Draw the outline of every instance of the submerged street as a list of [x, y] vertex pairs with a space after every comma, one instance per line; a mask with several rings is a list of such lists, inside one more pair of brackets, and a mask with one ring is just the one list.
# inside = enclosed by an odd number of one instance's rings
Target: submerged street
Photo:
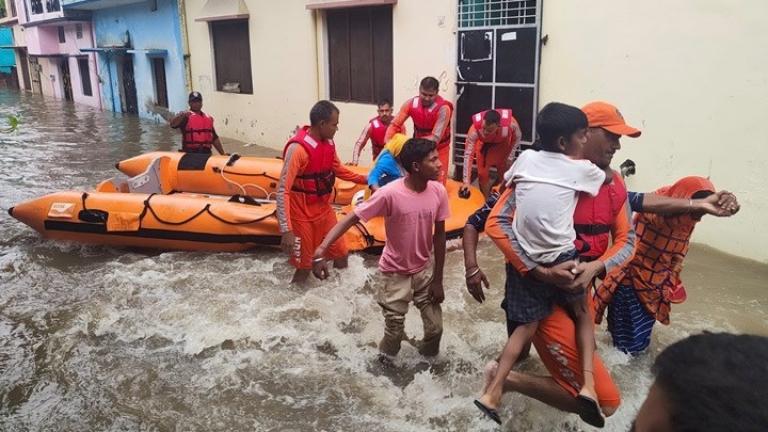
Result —
[[[484, 363], [495, 357], [506, 336], [500, 302], [503, 296], [504, 262], [496, 246], [481, 238], [479, 260], [492, 285], [484, 305], [477, 304], [466, 292], [461, 250], [449, 252], [446, 261], [443, 346], [440, 355], [430, 363], [412, 347], [405, 345], [394, 367], [383, 367], [376, 359], [383, 318], [374, 298], [376, 256], [352, 255], [349, 268], [322, 283], [313, 280], [307, 289], [288, 285], [293, 270], [278, 250], [258, 249], [244, 253], [206, 253], [139, 251], [48, 241], [7, 214], [7, 209], [21, 201], [59, 190], [87, 190], [117, 173], [114, 163], [148, 151], [178, 149], [179, 134], [166, 125], [9, 90], [0, 90], [0, 118], [19, 117], [19, 131], [0, 135], [0, 231], [0, 429], [7, 431], [40, 430], [276, 431], [353, 430], [412, 431], [449, 430], [497, 430], [471, 403], [479, 394]], [[689, 296], [686, 303], [674, 306], [671, 326], [656, 325], [650, 352], [633, 359], [614, 349], [604, 328], [597, 331], [598, 348], [622, 393], [622, 405], [603, 430], [626, 432], [652, 381], [650, 367], [658, 351], [685, 336], [707, 330], [768, 335], [768, 266], [726, 255], [704, 246], [692, 246], [682, 276]], [[593, 430], [577, 418], [518, 395], [507, 395], [502, 415], [509, 420], [503, 430]], [[276, 154], [283, 143], [274, 143], [272, 151], [236, 144], [223, 138], [227, 151], [245, 154]], [[419, 315], [411, 309], [405, 327], [409, 335], [421, 336]], [[523, 370], [546, 372], [535, 358], [522, 364]]]

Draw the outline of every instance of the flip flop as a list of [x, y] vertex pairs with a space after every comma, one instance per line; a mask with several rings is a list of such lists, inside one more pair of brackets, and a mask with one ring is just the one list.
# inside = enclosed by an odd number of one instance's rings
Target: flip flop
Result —
[[478, 400], [474, 400], [474, 403], [477, 408], [481, 410], [484, 414], [495, 422], [500, 425], [503, 424], [501, 420], [496, 409], [493, 409], [486, 406]]
[[597, 401], [589, 397], [582, 395], [578, 395], [577, 400], [581, 409], [579, 415], [583, 421], [597, 428], [603, 428], [605, 425], [605, 420]]

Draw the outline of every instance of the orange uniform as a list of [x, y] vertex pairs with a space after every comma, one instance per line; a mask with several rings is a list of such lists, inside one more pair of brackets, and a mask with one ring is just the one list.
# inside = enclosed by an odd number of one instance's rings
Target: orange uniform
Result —
[[[297, 238], [296, 250], [291, 259], [292, 264], [299, 269], [311, 269], [314, 251], [337, 221], [335, 213], [330, 203], [331, 194], [313, 195], [297, 191], [296, 185], [311, 164], [310, 155], [304, 147], [295, 141], [286, 146], [283, 170], [277, 192], [277, 214], [281, 233], [292, 232]], [[366, 184], [367, 178], [344, 168], [333, 148], [330, 169], [336, 177], [360, 184]], [[326, 256], [330, 259], [338, 259], [347, 255], [347, 249], [343, 237], [329, 247]], [[332, 140], [319, 144], [333, 146]], [[309, 137], [306, 131], [304, 136]]]
[[[577, 395], [583, 382], [581, 364], [579, 360], [575, 324], [562, 307], [556, 306], [553, 313], [539, 323], [533, 342], [543, 362], [555, 381], [573, 396]], [[503, 193], [489, 215], [486, 227], [486, 233], [503, 252], [507, 262], [513, 266], [523, 276], [538, 265], [526, 256], [516, 239], [511, 229], [515, 208], [514, 189], [510, 188]], [[615, 214], [610, 227], [613, 243], [611, 247], [602, 251], [598, 259], [604, 263], [608, 275], [618, 271], [633, 257], [635, 237], [631, 223], [629, 205], [624, 191], [624, 204]], [[617, 407], [620, 403], [620, 394], [599, 356], [595, 354], [594, 363], [594, 377], [600, 405], [606, 407]], [[601, 187], [597, 197], [610, 195], [613, 190], [610, 184]], [[621, 177], [614, 172], [614, 182], [622, 182]], [[594, 307], [589, 310], [594, 314]]]
[[[497, 109], [501, 116], [501, 120], [497, 131], [491, 136], [484, 136], [482, 128], [484, 115], [487, 111], [477, 113], [472, 116], [472, 124], [468, 130], [465, 142], [463, 170], [463, 183], [470, 184], [473, 159], [477, 156], [477, 167], [479, 180], [482, 185], [489, 182], [489, 172], [491, 167], [495, 167], [498, 171], [503, 171], [510, 167], [514, 159], [516, 149], [521, 139], [521, 131], [518, 123], [512, 114], [511, 109]], [[499, 172], [500, 177], [504, 172]]]
[[442, 166], [438, 180], [444, 184], [446, 183], [450, 159], [451, 121], [453, 110], [453, 104], [437, 95], [432, 107], [426, 108], [421, 105], [420, 97], [417, 96], [406, 101], [402, 106], [396, 117], [392, 121], [386, 131], [385, 139], [386, 143], [397, 133], [405, 133], [404, 123], [410, 117], [414, 124], [414, 138], [424, 138], [435, 142]]

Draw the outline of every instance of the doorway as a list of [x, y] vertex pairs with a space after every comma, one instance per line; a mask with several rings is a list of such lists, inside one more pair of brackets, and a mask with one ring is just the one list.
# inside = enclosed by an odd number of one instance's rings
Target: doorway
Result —
[[520, 124], [522, 135], [521, 145], [531, 145], [535, 137], [535, 119], [538, 107], [538, 91], [541, 21], [541, 0], [458, 0], [457, 71], [456, 129], [453, 159], [455, 167], [454, 175], [461, 175], [463, 162], [466, 133], [471, 124], [471, 116], [477, 112], [493, 108], [511, 108], [514, 116]]
[[137, 114], [138, 112], [137, 92], [134, 75], [133, 59], [131, 55], [126, 55], [122, 57], [122, 85], [124, 106], [122, 107], [122, 111], [128, 113]]
[[62, 82], [64, 99], [67, 101], [73, 101], [73, 96], [69, 63], [69, 57], [64, 57], [59, 64], [60, 73]]
[[29, 59], [30, 70], [31, 88], [33, 93], [38, 94], [42, 94], [41, 71], [42, 67], [39, 63], [38, 57], [30, 56]]
[[18, 54], [20, 69], [21, 77], [20, 81], [23, 82], [24, 88], [27, 91], [31, 91], [29, 68], [28, 59], [26, 48], [19, 48]]

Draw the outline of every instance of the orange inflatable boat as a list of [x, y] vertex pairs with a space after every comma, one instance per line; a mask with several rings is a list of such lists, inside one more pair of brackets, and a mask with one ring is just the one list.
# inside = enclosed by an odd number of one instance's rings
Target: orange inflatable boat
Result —
[[[199, 154], [176, 152], [150, 152], [117, 163], [116, 168], [126, 175], [133, 177], [145, 172], [152, 162], [159, 158], [168, 158], [162, 172], [173, 191], [224, 195], [232, 195], [237, 194], [266, 199], [274, 199], [283, 164], [283, 160], [276, 158], [264, 158], [234, 155], [230, 156], [213, 156], [209, 154]], [[366, 189], [366, 185], [360, 185], [336, 178], [332, 203], [339, 205], [349, 205], [355, 192]], [[365, 176], [368, 172], [368, 168], [351, 166], [347, 168]]]
[[[176, 192], [177, 184], [171, 175], [164, 175], [175, 161], [164, 154], [149, 163], [144, 172], [131, 178], [117, 178], [104, 181], [92, 192], [70, 191], [58, 192], [18, 204], [9, 210], [11, 216], [30, 226], [47, 238], [93, 244], [175, 250], [220, 251], [241, 251], [260, 246], [276, 246], [281, 244], [274, 201], [236, 194], [232, 195]], [[451, 217], [446, 222], [447, 236], [452, 239], [460, 236], [468, 216], [483, 204], [482, 194], [473, 188], [469, 199], [458, 198], [459, 182], [450, 181], [447, 185], [450, 199]], [[377, 218], [364, 223], [360, 223], [347, 232], [345, 239], [350, 250], [376, 252], [382, 248], [386, 240], [383, 218]], [[335, 206], [339, 219], [352, 211], [353, 204]]]

